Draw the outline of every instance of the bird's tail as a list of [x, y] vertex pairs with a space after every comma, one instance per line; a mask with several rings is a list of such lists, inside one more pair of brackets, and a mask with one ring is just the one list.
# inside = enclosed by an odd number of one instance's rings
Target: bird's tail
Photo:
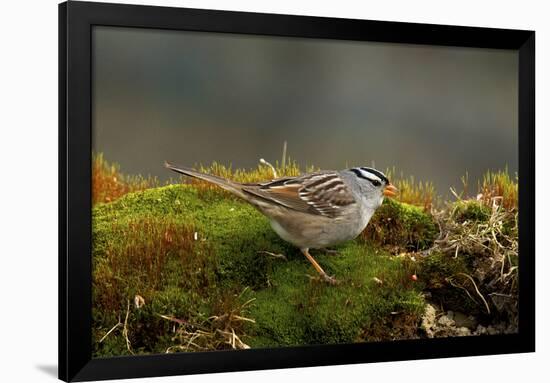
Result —
[[244, 199], [248, 199], [246, 195], [243, 193], [241, 185], [239, 183], [228, 180], [224, 178], [212, 175], [202, 173], [189, 168], [171, 164], [165, 161], [164, 165], [167, 168], [178, 173], [194, 178], [196, 178], [216, 185]]

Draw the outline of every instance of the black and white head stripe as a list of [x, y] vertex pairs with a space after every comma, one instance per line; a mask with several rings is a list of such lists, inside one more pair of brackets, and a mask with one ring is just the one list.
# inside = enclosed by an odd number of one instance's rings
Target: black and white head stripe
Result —
[[366, 167], [362, 167], [360, 168], [355, 168], [349, 169], [353, 172], [360, 178], [366, 179], [370, 181], [374, 184], [379, 183], [389, 184], [389, 181], [385, 175], [381, 172], [375, 169]]

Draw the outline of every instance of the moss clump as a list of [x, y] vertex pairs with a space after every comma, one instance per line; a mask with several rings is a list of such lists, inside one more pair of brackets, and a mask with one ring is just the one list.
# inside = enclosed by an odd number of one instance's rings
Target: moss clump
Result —
[[487, 222], [491, 215], [491, 209], [485, 205], [478, 201], [474, 200], [462, 200], [455, 202], [452, 208], [451, 218], [458, 223], [463, 223], [467, 221], [474, 222]]
[[461, 273], [467, 272], [467, 263], [463, 257], [459, 257], [455, 258], [441, 253], [433, 253], [426, 257], [422, 257], [419, 262], [419, 277], [423, 282], [426, 288], [433, 290], [444, 288], [448, 285], [447, 279], [451, 276]]
[[438, 228], [432, 216], [419, 207], [404, 203], [400, 203], [390, 199], [385, 199], [385, 201], [372, 218], [370, 223], [362, 234], [362, 238], [369, 242], [388, 247], [396, 252], [409, 251], [416, 251], [423, 250], [431, 246], [438, 234]]
[[[338, 286], [330, 286], [315, 280], [316, 272], [298, 250], [281, 240], [271, 229], [267, 219], [248, 204], [213, 191], [188, 185], [172, 185], [128, 194], [111, 203], [95, 205], [93, 212], [93, 286], [94, 356], [104, 356], [156, 352], [213, 349], [233, 347], [223, 338], [233, 330], [248, 345], [255, 347], [351, 342], [377, 339], [380, 333], [391, 334], [392, 322], [386, 318], [402, 315], [413, 320], [423, 313], [424, 302], [418, 283], [411, 281], [410, 275], [415, 272], [411, 264], [363, 241], [350, 241], [338, 249], [340, 255], [313, 254], [326, 271], [341, 281]], [[425, 232], [427, 215], [412, 206], [391, 205], [394, 218], [400, 213], [408, 215], [398, 219], [402, 227], [416, 230], [416, 236], [402, 238], [403, 243], [420, 248], [426, 245], [426, 238], [420, 238], [422, 224]], [[184, 348], [190, 335], [199, 331], [212, 331], [213, 337], [197, 339], [195, 349]], [[288, 262], [265, 255], [261, 251], [286, 254]], [[145, 304], [139, 308], [133, 303], [136, 294], [144, 299]], [[241, 318], [253, 318], [254, 323], [246, 320]], [[105, 336], [115, 325], [115, 330]], [[123, 333], [124, 321], [127, 331]]]

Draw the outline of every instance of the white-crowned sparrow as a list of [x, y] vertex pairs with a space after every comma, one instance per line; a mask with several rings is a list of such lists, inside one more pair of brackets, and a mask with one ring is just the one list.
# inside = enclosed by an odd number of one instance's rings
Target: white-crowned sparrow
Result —
[[336, 283], [335, 279], [327, 275], [321, 267], [309, 253], [309, 249], [322, 249], [357, 237], [365, 228], [377, 208], [382, 204], [384, 196], [395, 196], [398, 190], [389, 181], [383, 173], [375, 169], [366, 167], [358, 167], [340, 171], [321, 171], [294, 177], [285, 177], [262, 183], [239, 183], [216, 176], [201, 173], [189, 168], [173, 165], [166, 162], [164, 166], [176, 172], [212, 183], [240, 197], [253, 205], [268, 218], [273, 229], [282, 239], [298, 247], [320, 274], [323, 280], [330, 283]]

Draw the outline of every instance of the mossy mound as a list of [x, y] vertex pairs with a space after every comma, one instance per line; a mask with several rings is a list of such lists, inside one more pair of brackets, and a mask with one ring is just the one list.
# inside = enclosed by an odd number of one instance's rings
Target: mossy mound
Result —
[[431, 215], [425, 212], [423, 208], [389, 199], [385, 199], [383, 204], [376, 212], [371, 221], [363, 233], [362, 238], [369, 242], [373, 242], [397, 252], [417, 251], [426, 249], [432, 245], [434, 240], [438, 234], [438, 228]]
[[[226, 334], [230, 325], [250, 347], [266, 347], [378, 340], [382, 332], [388, 334], [387, 339], [394, 338], [392, 329], [393, 317], [398, 322], [414, 323], [423, 311], [424, 303], [419, 285], [409, 277], [415, 272], [415, 265], [402, 257], [393, 257], [378, 245], [392, 242], [406, 247], [423, 248], [435, 237], [435, 226], [429, 215], [414, 207], [393, 202], [386, 203], [381, 210], [388, 209], [399, 226], [384, 226], [384, 241], [351, 241], [338, 248], [339, 256], [311, 252], [329, 274], [336, 276], [341, 283], [333, 287], [317, 281], [315, 271], [299, 251], [279, 238], [271, 229], [267, 219], [248, 204], [215, 191], [196, 188], [190, 185], [171, 185], [129, 194], [111, 203], [97, 205], [93, 210], [93, 281], [94, 356], [106, 356], [133, 353], [158, 353], [183, 343], [177, 327], [184, 327], [190, 332], [208, 327], [215, 334]], [[233, 347], [222, 342], [197, 343], [198, 349]], [[221, 324], [221, 318], [251, 318], [255, 323], [245, 320]], [[285, 253], [286, 261], [260, 252]], [[139, 305], [137, 295], [146, 303]], [[254, 299], [245, 309], [243, 303]]]
[[459, 223], [463, 223], [467, 221], [478, 222], [487, 222], [491, 215], [491, 209], [485, 205], [478, 201], [474, 200], [461, 200], [453, 203], [452, 213], [452, 217], [455, 222]]

